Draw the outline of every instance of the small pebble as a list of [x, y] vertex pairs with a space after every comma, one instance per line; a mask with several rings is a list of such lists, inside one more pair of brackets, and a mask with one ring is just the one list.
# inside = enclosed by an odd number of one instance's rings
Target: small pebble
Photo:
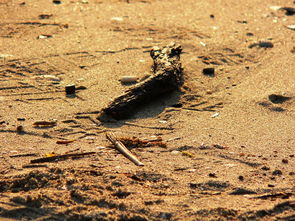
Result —
[[111, 20], [114, 21], [122, 22], [124, 20], [123, 17], [112, 17]]
[[179, 154], [181, 152], [179, 151], [174, 150], [170, 152], [173, 154]]
[[274, 170], [272, 173], [272, 175], [278, 175], [276, 176], [282, 175], [282, 171], [280, 170]]
[[287, 164], [288, 164], [288, 160], [286, 159], [282, 159], [282, 163]]
[[[272, 94], [268, 96], [268, 98], [272, 103], [279, 104], [291, 99], [291, 97], [289, 97], [277, 94]], [[274, 151], [274, 153], [278, 153], [276, 152]]]
[[61, 1], [59, 0], [53, 0], [53, 3], [56, 4], [61, 4]]
[[217, 113], [213, 113], [215, 114], [211, 115], [212, 118], [215, 118], [219, 116], [221, 114]]
[[214, 173], [209, 173], [208, 176], [213, 178], [217, 178], [217, 175]]
[[214, 77], [215, 75], [215, 69], [213, 68], [204, 68], [203, 70], [203, 74], [207, 76]]
[[39, 39], [45, 39], [52, 38], [52, 35], [40, 35], [36, 38]]
[[250, 32], [249, 32], [245, 34], [247, 35], [245, 36], [254, 36], [254, 34]]
[[48, 19], [53, 16], [52, 15], [52, 14], [41, 14], [37, 17], [40, 19]]
[[18, 125], [16, 129], [17, 133], [19, 133], [19, 134], [24, 132], [24, 127], [21, 125], [19, 125], [19, 127]]
[[75, 94], [75, 92], [76, 88], [74, 84], [70, 84], [72, 85], [66, 85], [65, 87], [65, 91], [67, 95]]
[[261, 48], [273, 48], [274, 46], [272, 42], [262, 41], [261, 42], [255, 43], [249, 45], [248, 48], [260, 47]]
[[134, 76], [122, 76], [120, 80], [122, 84], [127, 84], [136, 83], [138, 81], [138, 77]]
[[288, 25], [287, 28], [291, 30], [295, 30], [295, 25]]
[[240, 181], [244, 181], [244, 177], [240, 175], [238, 178]]
[[291, 16], [295, 14], [295, 8], [289, 7], [281, 7], [280, 10], [284, 10], [286, 15], [289, 16]]
[[266, 166], [264, 166], [260, 169], [267, 171], [268, 170], [270, 170], [270, 168]]

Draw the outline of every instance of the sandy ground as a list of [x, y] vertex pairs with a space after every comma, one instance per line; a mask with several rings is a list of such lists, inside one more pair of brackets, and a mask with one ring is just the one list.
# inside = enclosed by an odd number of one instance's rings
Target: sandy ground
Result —
[[[294, 79], [295, 51], [295, 32], [286, 26], [295, 24], [293, 13], [272, 6], [295, 7], [292, 0], [198, 0], [63, 0], [59, 3], [47, 0], [0, 0], [0, 188], [0, 220], [295, 220], [295, 134], [295, 83]], [[184, 69], [185, 83], [180, 90], [161, 97], [139, 108], [131, 119], [103, 124], [97, 118], [99, 111], [112, 100], [131, 86], [120, 84], [120, 77], [131, 74], [140, 78], [150, 74], [152, 62], [149, 52], [153, 46], [164, 46], [172, 41], [180, 44], [183, 49], [181, 59]], [[162, 143], [152, 143], [147, 147], [137, 145], [131, 150], [146, 166], [138, 167], [116, 151], [105, 137], [105, 131], [111, 131], [119, 137], [131, 138], [135, 137], [141, 140], [162, 139]], [[46, 156], [55, 156], [61, 154], [95, 152], [87, 156], [58, 159], [52, 162], [32, 164], [31, 160]], [[65, 86], [69, 84], [75, 84], [78, 89], [75, 96], [65, 96]], [[33, 126], [38, 121], [53, 121], [57, 124], [42, 127]], [[202, 73], [203, 68], [215, 68], [215, 76], [207, 76]], [[57, 144], [62, 141], [74, 141], [68, 144]]]

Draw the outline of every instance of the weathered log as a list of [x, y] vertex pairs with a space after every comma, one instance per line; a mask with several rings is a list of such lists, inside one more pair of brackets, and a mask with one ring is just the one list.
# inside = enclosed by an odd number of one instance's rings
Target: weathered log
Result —
[[171, 91], [178, 89], [183, 83], [183, 69], [181, 65], [180, 59], [180, 55], [182, 50], [180, 45], [176, 45], [174, 42], [162, 48], [155, 47], [151, 50], [150, 54], [153, 60], [152, 70], [154, 74], [142, 82], [139, 83], [125, 92], [124, 94], [116, 98], [105, 108], [101, 110], [101, 115], [97, 118], [102, 121], [112, 118], [118, 120], [125, 119], [129, 117], [136, 111], [138, 107], [157, 98], [158, 96]]

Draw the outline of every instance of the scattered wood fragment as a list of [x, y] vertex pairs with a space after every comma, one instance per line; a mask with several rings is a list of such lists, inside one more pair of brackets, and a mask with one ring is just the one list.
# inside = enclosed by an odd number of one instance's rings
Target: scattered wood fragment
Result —
[[53, 127], [57, 125], [57, 121], [55, 120], [51, 120], [53, 121], [37, 121], [33, 123], [33, 126], [38, 128], [47, 127]]
[[176, 90], [183, 84], [183, 69], [180, 62], [181, 46], [173, 43], [161, 48], [155, 47], [151, 50], [150, 54], [153, 60], [153, 64], [152, 69], [154, 74], [142, 82], [137, 84], [122, 95], [113, 100], [106, 108], [102, 109], [101, 113], [98, 118], [101, 121], [107, 121], [110, 119], [122, 120], [127, 118], [140, 106], [155, 99], [160, 95]]
[[38, 156], [38, 154], [34, 153], [30, 153], [28, 154], [20, 154], [10, 155], [9, 157], [13, 158], [26, 157]]
[[96, 153], [97, 152], [86, 152], [84, 153], [75, 153], [59, 155], [54, 156], [44, 157], [36, 159], [30, 161], [30, 163], [35, 164], [33, 163], [38, 163], [51, 162], [59, 160], [64, 160], [70, 158], [77, 157], [81, 157], [89, 155], [92, 155]]
[[76, 140], [60, 140], [56, 141], [56, 144], [67, 144], [72, 143]]
[[43, 168], [45, 167], [45, 168], [49, 167], [45, 164], [29, 164], [27, 165], [23, 165], [22, 168], [41, 168], [39, 167]]
[[142, 140], [136, 137], [121, 137], [117, 139], [120, 141], [126, 146], [130, 149], [135, 148], [142, 148], [146, 147], [157, 146], [165, 148], [167, 147], [166, 143], [163, 142], [161, 137], [156, 138], [158, 139], [146, 140]]
[[120, 80], [121, 83], [124, 84], [130, 84], [137, 83], [138, 79], [138, 77], [134, 76], [122, 76]]
[[138, 160], [136, 156], [131, 153], [124, 145], [122, 142], [117, 139], [113, 133], [109, 132], [110, 133], [106, 133], [106, 137], [115, 147], [115, 148], [127, 158], [135, 164], [135, 165], [140, 166], [144, 166], [144, 164]]

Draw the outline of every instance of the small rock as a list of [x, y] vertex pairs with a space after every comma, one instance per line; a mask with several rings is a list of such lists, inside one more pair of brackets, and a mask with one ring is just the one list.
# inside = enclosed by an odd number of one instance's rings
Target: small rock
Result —
[[291, 98], [286, 96], [274, 94], [272, 94], [268, 96], [269, 99], [272, 103], [279, 104], [291, 99]]
[[205, 43], [201, 41], [200, 40], [200, 44], [204, 47], [206, 47], [206, 43]]
[[138, 77], [134, 76], [122, 76], [120, 80], [122, 84], [128, 84], [137, 83], [138, 79]]
[[48, 19], [54, 15], [50, 14], [41, 14], [37, 17], [40, 19]]
[[282, 175], [282, 171], [280, 170], [275, 170], [271, 173], [273, 174], [271, 175], [278, 176]]
[[22, 125], [18, 125], [20, 126], [17, 126], [16, 131], [19, 135], [20, 134], [24, 133], [24, 127]]
[[246, 24], [249, 23], [245, 20], [239, 20], [237, 22], [242, 24]]
[[282, 159], [282, 163], [287, 164], [288, 164], [288, 160], [286, 159]]
[[71, 95], [76, 93], [75, 92], [76, 88], [74, 84], [70, 84], [70, 85], [65, 86], [65, 90], [67, 95]]
[[172, 154], [176, 154], [175, 155], [180, 153], [180, 151], [175, 150], [171, 151]]
[[264, 166], [260, 169], [267, 171], [271, 169], [270, 168], [266, 166]]
[[46, 39], [51, 38], [54, 36], [50, 35], [40, 35], [36, 38], [39, 39]]
[[52, 0], [53, 4], [58, 4], [56, 5], [63, 3], [59, 0], [53, 0], [53, 2]]
[[295, 25], [288, 25], [287, 28], [291, 30], [295, 30]]
[[209, 173], [208, 176], [213, 178], [217, 178], [217, 175], [214, 173]]
[[244, 181], [244, 177], [240, 175], [239, 177], [238, 175], [238, 179], [241, 181]]
[[215, 75], [215, 69], [213, 68], [204, 68], [203, 70], [203, 74], [207, 76], [214, 77]]
[[187, 172], [192, 173], [196, 172], [196, 169], [192, 168], [190, 169], [188, 169]]
[[274, 10], [275, 11], [276, 11], [282, 8], [280, 7], [282, 6], [270, 6], [270, 9]]
[[245, 36], [254, 36], [254, 34], [250, 32], [249, 32], [245, 34], [247, 35]]
[[111, 20], [114, 21], [122, 22], [124, 20], [123, 17], [112, 17]]
[[215, 114], [211, 115], [212, 118], [215, 118], [219, 116], [221, 114], [217, 113], [213, 113]]
[[27, 119], [23, 118], [17, 118], [17, 121], [25, 121]]
[[272, 184], [268, 184], [268, 187], [274, 187], [276, 186]]
[[255, 43], [252, 44], [247, 47], [250, 48], [257, 47], [264, 48], [273, 48], [273, 46], [274, 46], [272, 42], [262, 41], [261, 42]]
[[281, 7], [280, 10], [284, 10], [286, 15], [289, 16], [291, 16], [295, 14], [295, 8], [289, 7]]

